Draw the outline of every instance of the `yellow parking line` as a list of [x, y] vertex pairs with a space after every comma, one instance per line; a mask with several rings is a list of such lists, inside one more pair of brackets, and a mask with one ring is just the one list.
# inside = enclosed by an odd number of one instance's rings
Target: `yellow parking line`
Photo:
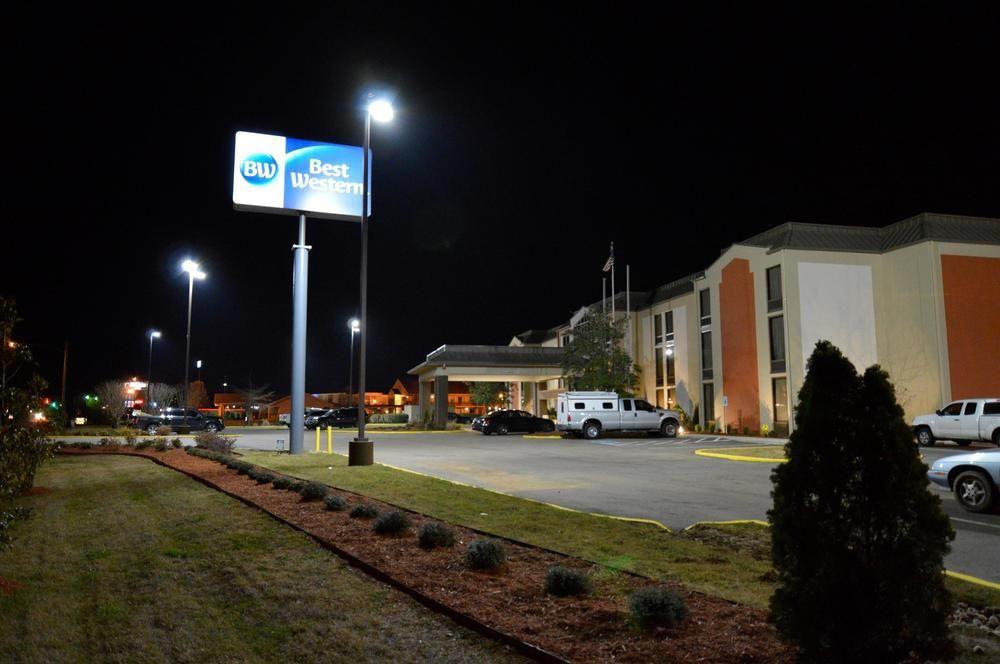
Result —
[[733, 461], [763, 463], [783, 463], [788, 459], [771, 459], [727, 454], [710, 451], [709, 449], [697, 449], [693, 452], [697, 455], [705, 457], [719, 458]]
[[995, 583], [969, 575], [948, 570], [945, 570], [945, 575], [954, 578], [977, 585], [989, 588], [996, 590], [1000, 590], [1000, 583]]

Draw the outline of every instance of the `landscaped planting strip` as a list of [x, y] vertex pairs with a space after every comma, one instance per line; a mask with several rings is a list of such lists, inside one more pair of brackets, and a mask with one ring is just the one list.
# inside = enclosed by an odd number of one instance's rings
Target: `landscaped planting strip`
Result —
[[124, 450], [106, 451], [63, 450], [58, 452], [62, 454], [117, 454], [145, 458], [162, 466], [183, 474], [250, 507], [257, 509], [293, 529], [304, 534], [321, 546], [372, 577], [408, 595], [431, 610], [443, 614], [454, 621], [502, 644], [510, 646], [522, 654], [538, 662], [569, 664], [569, 661], [538, 647], [523, 641], [508, 633], [498, 630], [427, 595], [405, 584], [324, 538], [318, 536], [247, 498], [227, 490], [196, 474], [169, 464], [163, 459], [151, 455]]

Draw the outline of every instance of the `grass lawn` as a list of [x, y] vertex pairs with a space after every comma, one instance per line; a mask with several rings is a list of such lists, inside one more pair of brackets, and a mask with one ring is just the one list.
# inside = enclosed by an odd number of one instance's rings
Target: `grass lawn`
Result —
[[[766, 527], [749, 524], [699, 527], [680, 533], [670, 533], [652, 525], [622, 521], [566, 510], [539, 503], [382, 466], [348, 467], [343, 455], [311, 454], [296, 456], [266, 452], [250, 452], [243, 455], [250, 462], [305, 479], [311, 479], [421, 512], [433, 517], [541, 546], [580, 558], [658, 578], [678, 580], [690, 588], [757, 607], [766, 607], [774, 588], [770, 557], [770, 538]], [[949, 578], [946, 582], [958, 600], [979, 606], [1000, 604], [1000, 592]]]
[[244, 505], [175, 472], [141, 459], [116, 456], [59, 457], [43, 466], [35, 484], [53, 492], [19, 499], [33, 510], [31, 518], [15, 525], [13, 549], [0, 553], [0, 576], [25, 585], [11, 594], [0, 594], [0, 662], [90, 661], [380, 661], [399, 660], [488, 661], [512, 659], [503, 648], [432, 613], [401, 594], [354, 571], [305, 536]]

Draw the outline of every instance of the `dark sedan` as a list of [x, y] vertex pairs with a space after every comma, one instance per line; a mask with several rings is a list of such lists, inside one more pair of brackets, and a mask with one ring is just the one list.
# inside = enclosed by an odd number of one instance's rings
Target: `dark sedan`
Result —
[[[318, 413], [311, 414], [305, 418], [304, 427], [309, 429], [332, 427], [353, 427], [357, 426], [357, 407], [343, 407], [328, 410]], [[369, 421], [370, 417], [366, 412], [365, 419], [366, 423]]]
[[473, 422], [471, 428], [486, 435], [493, 433], [504, 436], [508, 433], [528, 433], [551, 432], [555, 430], [555, 424], [550, 420], [534, 416], [525, 411], [517, 410], [499, 410], [482, 417], [477, 417]]

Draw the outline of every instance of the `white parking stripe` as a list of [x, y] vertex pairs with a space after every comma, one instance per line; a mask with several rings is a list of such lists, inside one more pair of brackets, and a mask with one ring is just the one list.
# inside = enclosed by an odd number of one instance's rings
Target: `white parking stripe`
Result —
[[954, 521], [982, 526], [996, 529], [1000, 529], [1000, 525], [988, 523], [981, 522], [973, 520], [965, 519], [954, 517], [949, 517]]

